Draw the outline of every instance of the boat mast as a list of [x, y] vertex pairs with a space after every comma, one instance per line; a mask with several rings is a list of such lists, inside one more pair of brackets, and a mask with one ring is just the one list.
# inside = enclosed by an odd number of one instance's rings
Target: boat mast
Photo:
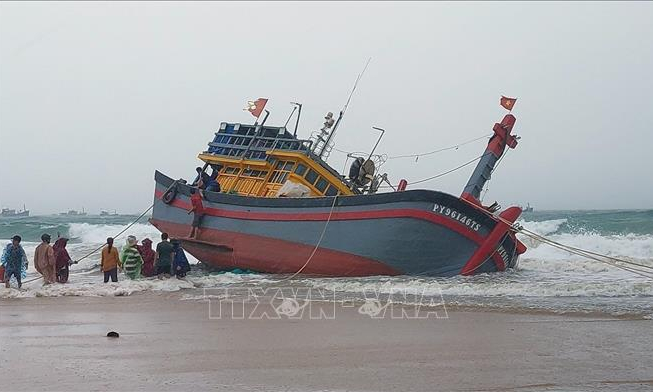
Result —
[[463, 191], [460, 197], [481, 206], [480, 197], [481, 192], [487, 181], [489, 181], [498, 161], [505, 152], [506, 147], [513, 148], [517, 146], [518, 137], [510, 134], [517, 119], [511, 114], [506, 114], [500, 124], [496, 122], [493, 128], [494, 134], [490, 139], [486, 148], [485, 152], [482, 156]]
[[347, 110], [349, 104], [360, 80], [364, 74], [371, 60], [371, 56], [367, 61], [363, 70], [357, 77], [353, 87], [343, 108], [340, 112], [338, 117], [332, 129], [329, 132], [328, 128], [323, 128], [323, 133], [316, 138], [323, 143], [317, 142], [313, 152], [320, 158], [325, 160], [327, 159], [332, 147], [334, 137], [339, 125]]

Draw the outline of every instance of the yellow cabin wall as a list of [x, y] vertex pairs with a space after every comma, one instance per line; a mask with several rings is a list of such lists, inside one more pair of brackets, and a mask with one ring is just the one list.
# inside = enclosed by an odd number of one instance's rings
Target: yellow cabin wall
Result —
[[[294, 172], [298, 162], [308, 167], [304, 175], [311, 169], [333, 186], [337, 189], [340, 195], [349, 195], [353, 193], [340, 179], [302, 153], [271, 150], [267, 155], [278, 159], [272, 164], [267, 161], [226, 158], [209, 154], [200, 154], [198, 158], [209, 164], [218, 164], [223, 165], [218, 180], [222, 189], [225, 193], [235, 189], [241, 195], [267, 197], [274, 197], [283, 184], [270, 182], [279, 161], [289, 161], [293, 163], [285, 181], [291, 180], [306, 186], [311, 190], [313, 196], [324, 196], [325, 192], [320, 192], [314, 185], [310, 183], [303, 177]], [[242, 176], [245, 169], [267, 171], [267, 176], [254, 178]], [[238, 174], [227, 173], [228, 170], [232, 170], [238, 168]]]

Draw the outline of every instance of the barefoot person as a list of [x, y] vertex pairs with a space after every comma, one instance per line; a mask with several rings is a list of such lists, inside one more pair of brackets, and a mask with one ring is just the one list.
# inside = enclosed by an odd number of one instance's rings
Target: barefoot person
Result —
[[67, 283], [69, 276], [69, 267], [72, 261], [66, 249], [68, 238], [58, 238], [53, 247], [55, 259], [56, 271], [56, 278], [57, 282], [62, 283]]
[[101, 256], [101, 269], [104, 274], [104, 283], [108, 282], [110, 277], [112, 282], [117, 282], [118, 280], [117, 276], [118, 270], [121, 266], [118, 250], [113, 246], [114, 240], [112, 237], [108, 237], [106, 243], [107, 245], [102, 249]]
[[48, 233], [41, 235], [42, 243], [36, 248], [34, 256], [34, 264], [36, 269], [43, 277], [43, 285], [47, 285], [56, 282], [56, 262], [53, 247], [50, 245], [51, 237]]
[[141, 271], [143, 263], [143, 260], [137, 248], [137, 240], [135, 236], [131, 235], [127, 239], [127, 244], [123, 247], [121, 257], [122, 267], [125, 275], [131, 279], [137, 279], [141, 277]]
[[196, 238], [198, 234], [202, 219], [204, 215], [204, 207], [202, 201], [202, 196], [200, 190], [195, 188], [190, 188], [191, 195], [190, 199], [192, 207], [189, 211], [188, 209], [188, 214], [193, 213], [192, 227], [188, 237], [192, 238]]
[[10, 281], [12, 276], [16, 278], [18, 288], [22, 288], [22, 279], [26, 276], [26, 272], [28, 265], [27, 257], [24, 250], [20, 244], [21, 240], [22, 240], [20, 236], [16, 235], [12, 238], [12, 242], [5, 247], [1, 259], [2, 264], [5, 269], [4, 277], [5, 287], [10, 289]]

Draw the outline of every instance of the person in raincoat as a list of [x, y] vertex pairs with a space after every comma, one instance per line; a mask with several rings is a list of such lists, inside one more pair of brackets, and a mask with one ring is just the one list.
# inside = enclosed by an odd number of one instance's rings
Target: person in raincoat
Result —
[[136, 246], [143, 260], [143, 265], [142, 272], [143, 276], [148, 277], [156, 276], [154, 264], [155, 260], [155, 252], [152, 247], [152, 242], [149, 238], [145, 238], [145, 239], [141, 241], [142, 245]]
[[131, 235], [127, 237], [127, 244], [123, 247], [120, 259], [121, 259], [123, 271], [124, 271], [125, 275], [131, 279], [137, 279], [141, 277], [141, 271], [143, 263], [143, 260], [137, 248], [137, 240], [135, 236]]
[[12, 242], [6, 246], [2, 254], [1, 259], [2, 266], [4, 267], [4, 280], [6, 288], [10, 288], [10, 283], [12, 276], [17, 280], [18, 288], [22, 288], [22, 279], [26, 278], [26, 273], [28, 266], [28, 262], [26, 254], [20, 243], [22, 239], [20, 236], [16, 235], [12, 238]]
[[69, 276], [69, 267], [72, 263], [70, 256], [66, 249], [68, 238], [58, 238], [53, 247], [54, 254], [55, 258], [56, 272], [56, 278], [57, 282], [62, 283], [67, 283]]
[[51, 237], [48, 233], [41, 236], [42, 242], [35, 250], [34, 259], [34, 265], [36, 269], [43, 277], [43, 284], [46, 285], [56, 282], [56, 261], [53, 248], [50, 244]]
[[179, 240], [172, 240], [173, 252], [173, 272], [178, 279], [185, 277], [190, 270], [190, 265], [183, 249], [180, 244]]

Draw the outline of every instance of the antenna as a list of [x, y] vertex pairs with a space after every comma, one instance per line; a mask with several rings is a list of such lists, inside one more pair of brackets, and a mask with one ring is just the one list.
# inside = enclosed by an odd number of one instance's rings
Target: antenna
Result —
[[[323, 137], [319, 137], [319, 141], [323, 141], [323, 143], [317, 143], [314, 153], [324, 160], [328, 158], [330, 152], [333, 147], [333, 140], [334, 136], [343, 117], [347, 110], [359, 82], [362, 78], [371, 60], [371, 57], [369, 57], [362, 71], [358, 75], [346, 102], [342, 110], [340, 111], [339, 116], [330, 132], [326, 135], [319, 135]], [[326, 136], [325, 140], [324, 136]]]
[[286, 128], [290, 120], [297, 109], [297, 106], [294, 106], [292, 111], [284, 125], [284, 128]]
[[292, 116], [293, 113], [298, 109], [294, 132], [293, 134], [296, 138], [299, 123], [301, 115], [302, 105], [301, 103], [294, 102], [290, 102], [294, 107], [292, 112], [286, 123], [286, 126]]
[[385, 131], [386, 130], [381, 128], [373, 126], [372, 129], [382, 132], [377, 140], [377, 141], [369, 155], [368, 160], [371, 159], [382, 137], [384, 136]]

